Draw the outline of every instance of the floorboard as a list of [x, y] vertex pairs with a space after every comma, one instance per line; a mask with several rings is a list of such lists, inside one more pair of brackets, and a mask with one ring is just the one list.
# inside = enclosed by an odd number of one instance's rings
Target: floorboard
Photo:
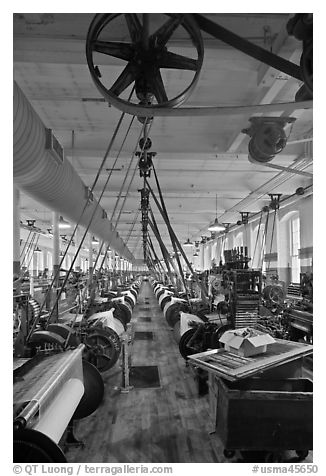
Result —
[[[199, 397], [197, 388], [193, 375], [180, 354], [173, 338], [173, 333], [167, 324], [149, 282], [143, 282], [132, 317], [133, 332], [153, 332], [153, 340], [135, 340], [132, 346], [132, 366], [157, 365], [159, 371], [161, 388], [134, 389], [123, 395], [117, 388], [121, 383], [121, 373], [119, 363], [103, 375], [105, 383], [105, 399], [94, 415], [76, 423], [75, 436], [85, 443], [85, 448], [70, 448], [67, 454], [68, 462], [119, 463], [213, 463], [231, 461], [225, 459], [221, 442], [216, 435], [210, 433], [208, 396]], [[143, 317], [151, 317], [151, 322], [145, 322]]]

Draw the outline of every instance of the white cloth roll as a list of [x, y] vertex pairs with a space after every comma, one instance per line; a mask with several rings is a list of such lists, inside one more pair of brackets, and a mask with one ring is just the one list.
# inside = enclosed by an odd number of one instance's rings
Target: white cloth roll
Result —
[[50, 405], [43, 415], [41, 415], [39, 420], [34, 429], [46, 435], [56, 443], [58, 443], [62, 435], [77, 407], [84, 393], [84, 386], [82, 381], [73, 377], [65, 383], [57, 396]]
[[119, 320], [113, 316], [114, 309], [110, 309], [110, 310], [97, 313], [93, 314], [88, 320], [91, 321], [100, 320], [102, 323], [104, 327], [108, 327], [115, 331], [118, 335], [119, 336], [120, 336], [124, 333], [124, 329], [123, 325], [120, 320]]
[[121, 294], [125, 296], [127, 296], [131, 298], [135, 306], [136, 302], [136, 299], [134, 295], [129, 291], [123, 291]]
[[159, 298], [158, 301], [160, 306], [164, 298], [168, 296], [172, 296], [173, 294], [173, 292], [169, 291], [165, 291]]
[[186, 301], [185, 300], [180, 298], [172, 297], [170, 301], [164, 305], [163, 314], [166, 315], [166, 313], [169, 307], [177, 302], [182, 302], [186, 303]]

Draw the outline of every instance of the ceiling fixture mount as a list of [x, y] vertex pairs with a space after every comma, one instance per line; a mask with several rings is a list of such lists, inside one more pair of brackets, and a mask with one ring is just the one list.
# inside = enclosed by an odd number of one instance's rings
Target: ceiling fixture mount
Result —
[[58, 227], [61, 229], [66, 229], [71, 228], [71, 226], [68, 222], [64, 220], [62, 216], [59, 217]]
[[219, 223], [218, 221], [217, 214], [217, 194], [216, 197], [216, 217], [213, 223], [210, 224], [208, 228], [208, 231], [215, 232], [220, 232], [225, 230], [225, 226], [224, 225]]

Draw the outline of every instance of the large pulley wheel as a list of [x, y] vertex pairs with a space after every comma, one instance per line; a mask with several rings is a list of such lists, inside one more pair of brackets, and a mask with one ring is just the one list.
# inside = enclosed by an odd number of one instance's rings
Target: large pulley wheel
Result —
[[75, 330], [72, 330], [68, 325], [59, 323], [53, 323], [48, 325], [47, 330], [54, 333], [59, 335], [63, 338], [65, 339], [66, 345], [65, 347], [76, 347], [80, 344], [80, 340], [77, 336]]
[[103, 329], [95, 326], [88, 330], [88, 334], [85, 343], [88, 349], [87, 356], [87, 360], [97, 368], [101, 372], [105, 372], [114, 366], [118, 359], [121, 351], [121, 343], [119, 337], [116, 332], [108, 328]]
[[199, 341], [199, 337], [195, 342], [192, 343], [191, 347], [187, 345], [194, 335], [197, 329], [198, 328], [192, 328], [188, 330], [181, 336], [181, 337], [179, 341], [179, 349], [180, 353], [185, 360], [187, 360], [188, 356], [202, 351]]
[[[132, 114], [131, 107], [139, 102], [147, 108], [156, 105], [164, 107], [175, 107], [181, 105], [191, 94], [198, 80], [203, 61], [204, 49], [200, 29], [191, 14], [170, 13], [166, 14], [104, 13], [95, 15], [89, 27], [86, 43], [86, 54], [89, 70], [95, 85], [108, 102], [122, 111]], [[183, 39], [186, 34], [189, 38], [189, 45], [193, 49], [184, 56], [184, 48], [180, 47], [178, 40]], [[180, 84], [180, 71], [185, 71], [182, 77], [184, 84], [177, 92], [174, 84]], [[115, 78], [109, 77], [108, 69], [117, 71]], [[134, 86], [136, 94], [134, 98], [129, 97]], [[113, 63], [113, 68], [107, 67]], [[125, 38], [130, 38], [126, 43]]]
[[160, 297], [160, 296], [164, 294], [167, 290], [166, 288], [163, 288], [159, 290], [156, 295], [157, 299], [158, 301]]
[[312, 40], [303, 43], [303, 49], [300, 61], [300, 66], [304, 83], [308, 92], [310, 93], [312, 98], [313, 92], [313, 41]]
[[129, 304], [131, 308], [133, 308], [135, 304], [133, 300], [130, 296], [126, 295], [124, 295], [124, 298], [125, 302]]
[[273, 303], [279, 305], [283, 303], [284, 301], [284, 293], [283, 289], [279, 286], [273, 285], [269, 285], [265, 287], [263, 292], [264, 298], [269, 300]]
[[84, 359], [82, 360], [83, 370], [83, 375], [84, 393], [71, 419], [81, 419], [86, 417], [92, 414], [98, 408], [101, 403], [103, 399], [104, 393], [104, 384], [103, 379], [96, 367], [89, 362]]
[[224, 344], [220, 343], [219, 341], [219, 340], [225, 332], [234, 328], [231, 324], [225, 324], [218, 328], [218, 329], [215, 333], [214, 337], [216, 342], [219, 342], [218, 348], [219, 347], [224, 347]]
[[166, 296], [162, 299], [161, 304], [160, 306], [162, 310], [163, 310], [166, 304], [171, 301], [172, 297], [173, 296], [169, 295], [167, 296]]
[[35, 349], [39, 348], [43, 350], [47, 350], [54, 349], [63, 350], [65, 346], [65, 338], [54, 332], [46, 330], [38, 330], [33, 332], [29, 341], [30, 346]]
[[24, 429], [20, 430], [14, 431], [13, 436], [13, 463], [66, 463], [67, 461], [64, 454], [59, 446], [51, 439], [46, 435], [38, 431], [31, 429]]
[[189, 312], [189, 306], [185, 303], [175, 303], [170, 306], [167, 310], [165, 316], [167, 322], [170, 327], [173, 328], [176, 323], [180, 320], [180, 311], [187, 312]]
[[131, 311], [127, 305], [123, 303], [116, 302], [115, 301], [114, 306], [113, 316], [120, 320], [126, 329], [127, 324], [131, 321], [131, 317], [132, 315]]

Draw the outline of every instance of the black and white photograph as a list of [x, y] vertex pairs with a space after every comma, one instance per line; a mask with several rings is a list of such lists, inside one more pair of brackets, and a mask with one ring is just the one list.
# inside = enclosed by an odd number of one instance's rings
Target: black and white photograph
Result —
[[[274, 471], [277, 467], [298, 469], [291, 471], [318, 473], [318, 462], [314, 456], [314, 437], [313, 346], [313, 14], [276, 12], [272, 4], [250, 13], [207, 13], [218, 9], [218, 4], [200, 13], [143, 13], [141, 4], [127, 7], [140, 13], [41, 12], [27, 13], [29, 5], [11, 14], [13, 89], [6, 90], [12, 106], [12, 163], [8, 197], [12, 204], [13, 318], [13, 365], [12, 369], [13, 439], [9, 444], [15, 474], [160, 473], [177, 475], [183, 464], [197, 463], [203, 475], [247, 466], [248, 475]], [[12, 229], [3, 221], [3, 233], [10, 234]]]

